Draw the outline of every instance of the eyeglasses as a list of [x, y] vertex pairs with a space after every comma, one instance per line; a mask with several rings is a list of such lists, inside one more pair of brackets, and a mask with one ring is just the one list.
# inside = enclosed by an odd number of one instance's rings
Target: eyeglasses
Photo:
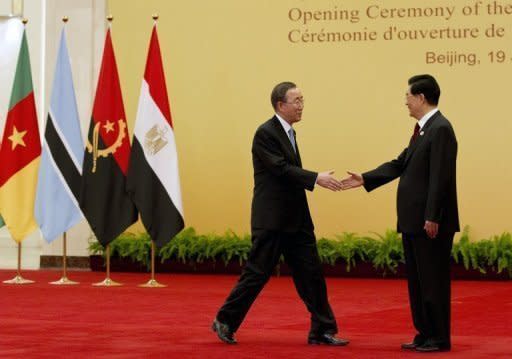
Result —
[[286, 104], [291, 104], [297, 106], [297, 107], [300, 106], [304, 106], [305, 100], [306, 99], [301, 98], [297, 98], [295, 101], [291, 102], [282, 102]]
[[418, 98], [419, 99], [423, 96], [425, 96], [421, 93], [417, 94], [413, 94], [408, 92], [408, 93], [405, 94], [405, 98], [407, 101], [410, 97], [414, 98]]

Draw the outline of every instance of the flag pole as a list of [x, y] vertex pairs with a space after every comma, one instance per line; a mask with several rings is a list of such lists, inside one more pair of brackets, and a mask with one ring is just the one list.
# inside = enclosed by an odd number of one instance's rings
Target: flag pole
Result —
[[[49, 282], [49, 284], [56, 285], [75, 285], [80, 283], [73, 281], [72, 281], [67, 278], [67, 234], [65, 230], [63, 233], [63, 251], [62, 260], [63, 274], [61, 278], [57, 281]], [[62, 18], [63, 24], [63, 28], [65, 27], [69, 19], [66, 15]]]
[[[3, 281], [3, 283], [8, 284], [27, 284], [34, 283], [34, 281], [25, 279], [21, 276], [21, 242], [17, 242], [18, 244], [18, 257], [17, 270], [17, 274], [13, 279], [9, 280]], [[25, 30], [26, 28], [26, 24], [28, 23], [28, 19], [24, 18], [23, 17], [22, 21], [24, 28]]]
[[9, 280], [3, 281], [3, 283], [8, 284], [14, 284], [18, 285], [25, 284], [29, 284], [34, 283], [34, 281], [26, 279], [24, 279], [21, 275], [21, 242], [18, 242], [18, 257], [17, 270], [17, 274], [13, 279]]
[[139, 287], [152, 288], [158, 288], [167, 287], [167, 285], [162, 284], [157, 281], [156, 282], [155, 275], [155, 245], [154, 241], [151, 241], [151, 279], [147, 282], [144, 284], [139, 285]]
[[[141, 196], [133, 195], [133, 200], [140, 211], [142, 221], [146, 229], [152, 228], [151, 255], [151, 279], [139, 287], [166, 287], [155, 280], [155, 243], [157, 239], [161, 245], [173, 238], [179, 230], [183, 228], [183, 221], [181, 213], [181, 192], [179, 186], [177, 159], [174, 141], [167, 141], [165, 134], [167, 130], [173, 131], [172, 122], [165, 83], [162, 61], [156, 28], [159, 15], [153, 13], [152, 18], [154, 23], [150, 41], [143, 84], [146, 94], [141, 91], [139, 106], [140, 111], [137, 115], [136, 124], [140, 121], [146, 124], [141, 126], [135, 125], [133, 141], [139, 144], [132, 147], [130, 166], [128, 177], [128, 184], [135, 194], [151, 185], [156, 187], [155, 193], [178, 193], [177, 198], [170, 196], [157, 196], [151, 199], [145, 197], [141, 192]], [[155, 165], [147, 158], [148, 152], [152, 155], [168, 144], [169, 146], [162, 154], [160, 163], [171, 163], [173, 169], [169, 170], [168, 166]], [[162, 216], [165, 209], [165, 215], [177, 217], [172, 226], [165, 226], [153, 220]], [[157, 178], [165, 178], [165, 181], [156, 181], [143, 172], [156, 174]], [[155, 80], [154, 76], [145, 77], [149, 73], [160, 74], [161, 80]], [[142, 128], [151, 128], [156, 130], [158, 135], [147, 132]], [[153, 116], [156, 108], [162, 116]], [[140, 151], [140, 147], [146, 147], [145, 152]], [[144, 101], [147, 95], [152, 101]], [[154, 203], [145, 202], [150, 200]], [[146, 216], [148, 221], [143, 220]]]
[[[149, 281], [143, 284], [139, 285], [139, 287], [152, 288], [158, 288], [167, 287], [167, 285], [162, 284], [155, 280], [155, 254], [156, 250], [155, 247], [155, 243], [152, 239], [151, 241], [151, 277]], [[153, 14], [152, 17], [153, 18], [155, 26], [159, 17], [158, 14]]]
[[67, 234], [65, 231], [63, 234], [63, 253], [62, 257], [63, 263], [63, 274], [61, 278], [57, 281], [49, 282], [49, 284], [56, 285], [76, 285], [80, 283], [67, 279]]
[[[114, 281], [110, 278], [110, 244], [107, 244], [106, 249], [106, 278], [101, 282], [95, 283], [91, 285], [95, 286], [106, 287], [118, 286], [122, 286], [122, 284]], [[113, 16], [108, 14], [107, 19], [110, 29], [113, 20]]]
[[107, 287], [116, 286], [122, 286], [122, 284], [114, 281], [110, 278], [110, 244], [107, 244], [106, 249], [106, 278], [101, 282], [95, 283], [91, 285], [96, 286]]

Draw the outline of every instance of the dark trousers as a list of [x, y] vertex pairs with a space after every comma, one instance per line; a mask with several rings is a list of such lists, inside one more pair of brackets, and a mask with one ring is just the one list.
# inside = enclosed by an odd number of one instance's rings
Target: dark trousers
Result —
[[415, 341], [420, 342], [428, 340], [436, 344], [450, 347], [450, 299], [451, 293], [450, 282], [450, 258], [454, 234], [440, 234], [434, 239], [428, 238], [426, 234], [407, 234], [402, 235], [407, 272], [410, 306], [414, 325], [418, 332]]
[[309, 335], [314, 336], [326, 333], [333, 334], [337, 333], [337, 324], [327, 298], [327, 290], [320, 263], [314, 235], [307, 231], [303, 231], [295, 233], [285, 233], [276, 231], [260, 230], [253, 230], [252, 237], [252, 247], [246, 265], [238, 282], [233, 289], [218, 313], [216, 318], [221, 322], [227, 324], [233, 332], [237, 331], [255, 299], [266, 284], [279, 260], [282, 254], [292, 273], [294, 282], [297, 292], [311, 314], [311, 327]]

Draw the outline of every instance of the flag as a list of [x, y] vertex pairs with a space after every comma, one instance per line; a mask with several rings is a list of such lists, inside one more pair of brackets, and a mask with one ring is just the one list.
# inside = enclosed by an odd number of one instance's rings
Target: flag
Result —
[[[2, 228], [5, 224], [5, 223], [2, 217], [1, 218], [1, 213], [0, 215], [0, 228]], [[1, 141], [0, 143], [0, 149], [1, 147]]]
[[21, 43], [9, 106], [0, 153], [0, 212], [14, 241], [20, 242], [28, 235], [38, 228], [34, 216], [34, 206], [37, 177], [41, 152], [41, 147], [32, 81], [30, 62], [26, 33], [24, 29]]
[[152, 33], [148, 55], [139, 101], [134, 133], [128, 177], [128, 189], [141, 215], [142, 222], [157, 246], [162, 246], [173, 238], [184, 226], [183, 212], [178, 167], [178, 161], [174, 133], [166, 87], [157, 33], [155, 24]]
[[[1, 218], [1, 213], [0, 215], [0, 228], [2, 228], [5, 224], [5, 223], [2, 217]], [[0, 149], [1, 147], [1, 141], [0, 143]]]
[[130, 144], [119, 79], [111, 37], [111, 32], [109, 28], [106, 36], [102, 62], [96, 92], [84, 157], [80, 205], [84, 214], [99, 242], [105, 246], [123, 232], [126, 228], [137, 220], [137, 213], [134, 205], [126, 191], [126, 178], [130, 153]]
[[35, 211], [35, 216], [44, 238], [49, 242], [55, 239], [70, 228], [83, 219], [79, 204], [79, 200], [84, 147], [81, 132], [74, 90], [70, 62], [66, 42], [65, 29], [61, 33], [60, 46], [58, 52], [49, 111], [45, 129], [36, 196]]

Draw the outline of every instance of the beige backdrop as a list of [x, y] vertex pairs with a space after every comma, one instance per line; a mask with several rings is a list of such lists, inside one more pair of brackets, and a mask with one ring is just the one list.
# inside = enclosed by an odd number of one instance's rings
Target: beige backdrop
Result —
[[[508, 14], [492, 15], [486, 5], [492, 2], [440, 1], [412, 2], [405, 0], [396, 1], [260, 0], [175, 1], [157, 0], [133, 1], [109, 0], [109, 10], [114, 15], [113, 36], [129, 124], [132, 131], [152, 23], [151, 14], [157, 12], [160, 16], [158, 27], [178, 148], [186, 224], [202, 232], [222, 232], [229, 228], [240, 233], [249, 231], [250, 203], [252, 189], [251, 140], [256, 127], [273, 114], [269, 101], [269, 92], [278, 81], [291, 80], [300, 85], [306, 99], [303, 121], [296, 126], [304, 167], [313, 170], [335, 169], [338, 176], [344, 176], [346, 170], [365, 171], [397, 156], [408, 142], [414, 123], [408, 115], [404, 100], [408, 77], [420, 73], [431, 73], [438, 79], [442, 89], [440, 108], [453, 124], [459, 141], [458, 180], [461, 224], [471, 226], [473, 235], [479, 238], [511, 230], [512, 193], [509, 187], [512, 181], [510, 136], [512, 132], [510, 116], [512, 69], [512, 22]], [[364, 233], [395, 227], [395, 182], [368, 194], [363, 190], [333, 193], [320, 188], [308, 195], [318, 235], [331, 235], [345, 231]], [[419, 36], [456, 36], [448, 31], [468, 28], [465, 35], [477, 33], [475, 38], [449, 39], [386, 40], [382, 38], [391, 25], [400, 30], [416, 30]], [[428, 64], [425, 56], [428, 51], [450, 56], [463, 54], [467, 63], [475, 53], [478, 63]], [[484, 31], [491, 25], [503, 28], [501, 37], [488, 38]], [[373, 41], [327, 41], [337, 38], [351, 39], [362, 35], [378, 37]], [[351, 20], [343, 18], [343, 10], [358, 12]], [[420, 4], [419, 10], [410, 10], [411, 3]], [[428, 16], [443, 9], [442, 16]], [[446, 8], [454, 9], [451, 16]]]

